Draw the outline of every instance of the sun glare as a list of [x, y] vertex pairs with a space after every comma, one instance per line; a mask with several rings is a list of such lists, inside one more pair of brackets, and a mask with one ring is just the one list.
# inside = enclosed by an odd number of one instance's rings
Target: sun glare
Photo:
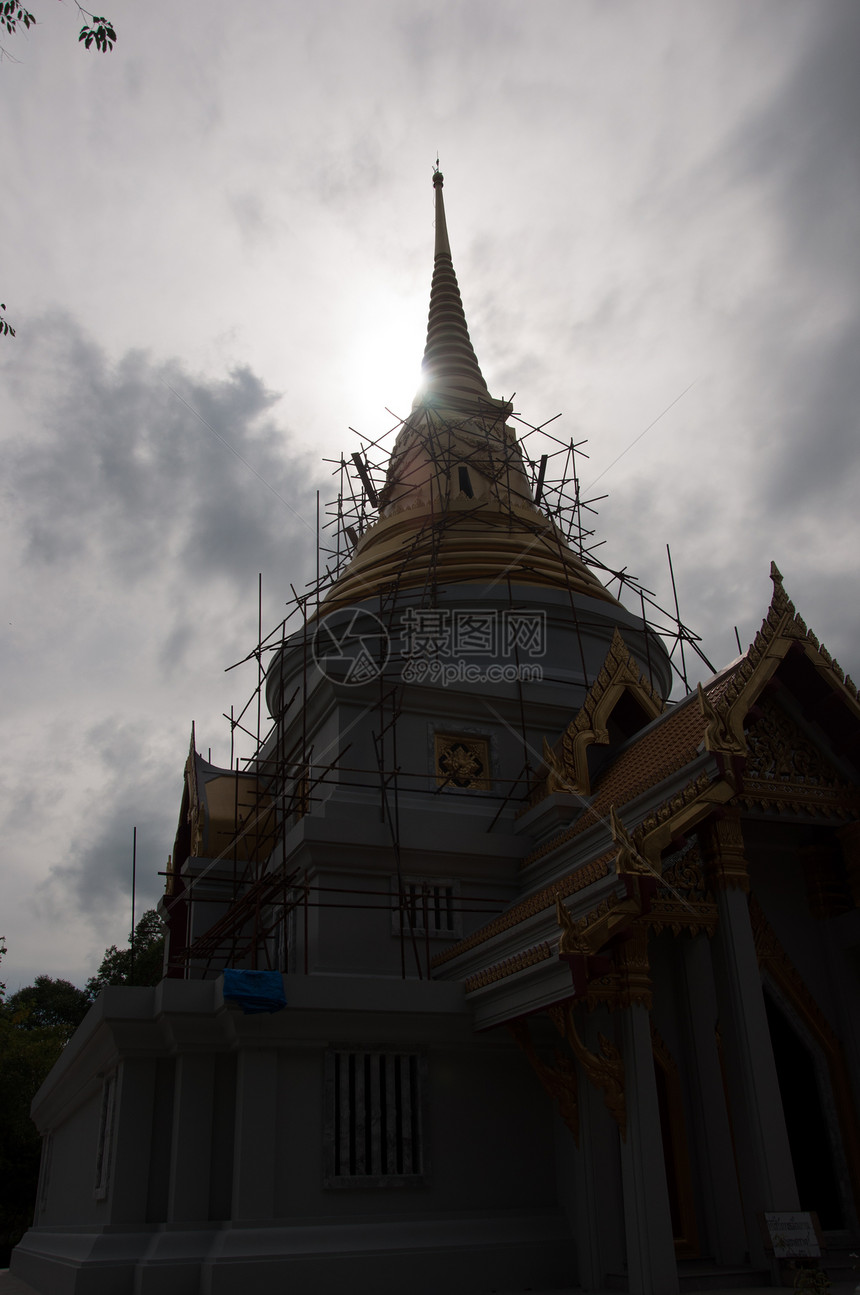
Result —
[[365, 423], [364, 431], [376, 425], [380, 418], [386, 418], [386, 408], [403, 417], [408, 413], [421, 382], [421, 358], [423, 351], [423, 338], [420, 325], [415, 331], [398, 328], [396, 311], [387, 317], [381, 316], [369, 319], [361, 335], [354, 338], [347, 364], [347, 381], [355, 407], [355, 417]]

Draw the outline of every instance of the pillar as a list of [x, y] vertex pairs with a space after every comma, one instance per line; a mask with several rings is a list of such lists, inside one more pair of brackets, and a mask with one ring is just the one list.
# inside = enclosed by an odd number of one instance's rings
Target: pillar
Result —
[[152, 1125], [156, 1078], [156, 1062], [154, 1058], [132, 1057], [122, 1060], [119, 1071], [114, 1120], [112, 1181], [110, 1191], [110, 1223], [115, 1224], [143, 1224], [146, 1220], [150, 1170]]
[[174, 1095], [174, 1113], [171, 1150], [171, 1167], [168, 1200], [168, 1222], [205, 1222], [209, 1216], [209, 1200], [214, 1084], [214, 1059], [211, 1055], [186, 1053], [177, 1058]]
[[768, 1264], [756, 1215], [766, 1210], [799, 1210], [798, 1194], [770, 1037], [748, 903], [749, 873], [745, 856], [739, 808], [729, 807], [708, 822], [701, 836], [709, 886], [716, 896], [719, 923], [713, 944], [713, 958], [728, 1090], [751, 1262], [760, 1267]]
[[[602, 1091], [584, 1078], [579, 1085], [579, 1147], [573, 1151], [572, 1176], [574, 1188], [571, 1214], [575, 1236], [579, 1286], [584, 1290], [603, 1289], [607, 1273], [619, 1270], [619, 1257], [623, 1252], [623, 1221], [619, 1207], [622, 1195], [617, 1147], [619, 1142], [617, 1126], [604, 1105]], [[590, 1049], [596, 1050], [598, 1028], [607, 1029], [606, 1022], [595, 1020], [599, 1013], [590, 1013], [581, 1024], [583, 1040]], [[564, 1149], [573, 1150], [570, 1134]]]
[[685, 1029], [689, 1044], [689, 1072], [691, 1097], [695, 1113], [697, 1140], [703, 1164], [699, 1178], [703, 1198], [708, 1239], [717, 1265], [730, 1266], [742, 1264], [747, 1247], [732, 1138], [715, 1032], [717, 1007], [710, 947], [707, 935], [701, 933], [681, 941], [684, 981], [682, 1001]]
[[276, 1166], [277, 1054], [270, 1050], [252, 1050], [245, 1048], [238, 1054], [237, 1069], [232, 1218], [234, 1222], [270, 1220], [274, 1217], [275, 1174]]
[[615, 1018], [623, 1057], [626, 1116], [626, 1136], [620, 1141], [629, 1295], [676, 1295], [679, 1289], [650, 1028], [651, 987], [647, 948], [647, 927], [634, 928], [633, 934], [619, 947], [616, 957], [620, 984], [619, 1009]]

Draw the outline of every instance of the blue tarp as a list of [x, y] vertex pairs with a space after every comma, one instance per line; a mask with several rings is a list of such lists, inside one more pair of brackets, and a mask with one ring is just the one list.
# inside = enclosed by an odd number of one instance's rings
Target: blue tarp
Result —
[[286, 1005], [282, 974], [278, 971], [261, 971], [224, 968], [223, 998], [237, 1002], [244, 1013], [276, 1012], [283, 1009]]

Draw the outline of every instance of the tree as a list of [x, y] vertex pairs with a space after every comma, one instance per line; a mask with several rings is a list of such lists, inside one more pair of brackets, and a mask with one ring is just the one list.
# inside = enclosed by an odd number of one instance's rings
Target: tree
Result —
[[93, 1000], [103, 988], [109, 985], [135, 985], [146, 986], [158, 984], [163, 977], [164, 931], [162, 922], [155, 909], [145, 912], [130, 935], [128, 947], [121, 949], [114, 945], [107, 949], [97, 973], [87, 981], [86, 992]]
[[[82, 1016], [84, 993], [65, 981], [53, 981], [46, 976], [38, 978], [36, 985], [20, 991], [4, 1002], [5, 987], [0, 983], [0, 1266], [8, 1266], [10, 1251], [31, 1224], [37, 1188], [40, 1156], [40, 1137], [29, 1115], [31, 1102]], [[6, 952], [5, 943], [0, 939], [0, 957]]]
[[[38, 1186], [41, 1140], [29, 1114], [32, 1100], [100, 990], [107, 985], [155, 985], [162, 979], [164, 931], [156, 910], [145, 911], [129, 939], [129, 948], [107, 948], [97, 973], [89, 979], [83, 991], [67, 980], [41, 975], [30, 985], [5, 998], [5, 987], [0, 981], [0, 1268], [8, 1265], [10, 1252], [31, 1224]], [[0, 936], [0, 961], [7, 950]]]
[[46, 975], [36, 976], [34, 984], [18, 991], [7, 999], [6, 1009], [11, 1015], [13, 1022], [18, 1028], [31, 1031], [41, 1029], [56, 1030], [65, 1042], [69, 1039], [86, 1014], [92, 1002], [90, 994], [64, 979], [54, 979]]
[[65, 1041], [60, 1031], [43, 1027], [26, 1031], [16, 1026], [7, 1007], [0, 1009], [0, 1174], [0, 1266], [8, 1266], [10, 1252], [32, 1221], [38, 1181], [41, 1139], [29, 1113], [32, 1100], [49, 1072], [61, 1054]]
[[[85, 10], [79, 2], [75, 0], [76, 7], [81, 15], [87, 20], [81, 29], [78, 40], [84, 43], [87, 50], [93, 45], [101, 52], [111, 52], [117, 39], [116, 32], [111, 20], [103, 16], [97, 16]], [[38, 25], [36, 17], [16, 0], [0, 0], [0, 27], [5, 27], [8, 34], [15, 35], [21, 26], [27, 31], [32, 26]], [[14, 58], [5, 48], [0, 47], [0, 57]]]

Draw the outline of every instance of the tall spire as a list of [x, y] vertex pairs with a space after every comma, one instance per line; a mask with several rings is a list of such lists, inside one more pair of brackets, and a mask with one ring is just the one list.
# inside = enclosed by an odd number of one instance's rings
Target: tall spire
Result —
[[472, 582], [490, 590], [501, 581], [571, 591], [618, 605], [570, 548], [560, 530], [535, 504], [515, 431], [506, 424], [513, 406], [490, 395], [471, 344], [451, 257], [438, 161], [433, 176], [436, 212], [435, 249], [427, 338], [423, 362], [424, 383], [400, 429], [388, 465], [385, 484], [378, 497], [379, 517], [359, 538], [351, 560], [327, 594], [323, 606], [325, 612], [399, 590], [433, 588], [435, 596], [445, 586]]
[[422, 363], [423, 381], [413, 406], [429, 405], [440, 408], [466, 411], [497, 404], [490, 396], [471, 343], [450, 250], [443, 198], [443, 176], [437, 166], [432, 176], [435, 195], [435, 249], [426, 345]]

